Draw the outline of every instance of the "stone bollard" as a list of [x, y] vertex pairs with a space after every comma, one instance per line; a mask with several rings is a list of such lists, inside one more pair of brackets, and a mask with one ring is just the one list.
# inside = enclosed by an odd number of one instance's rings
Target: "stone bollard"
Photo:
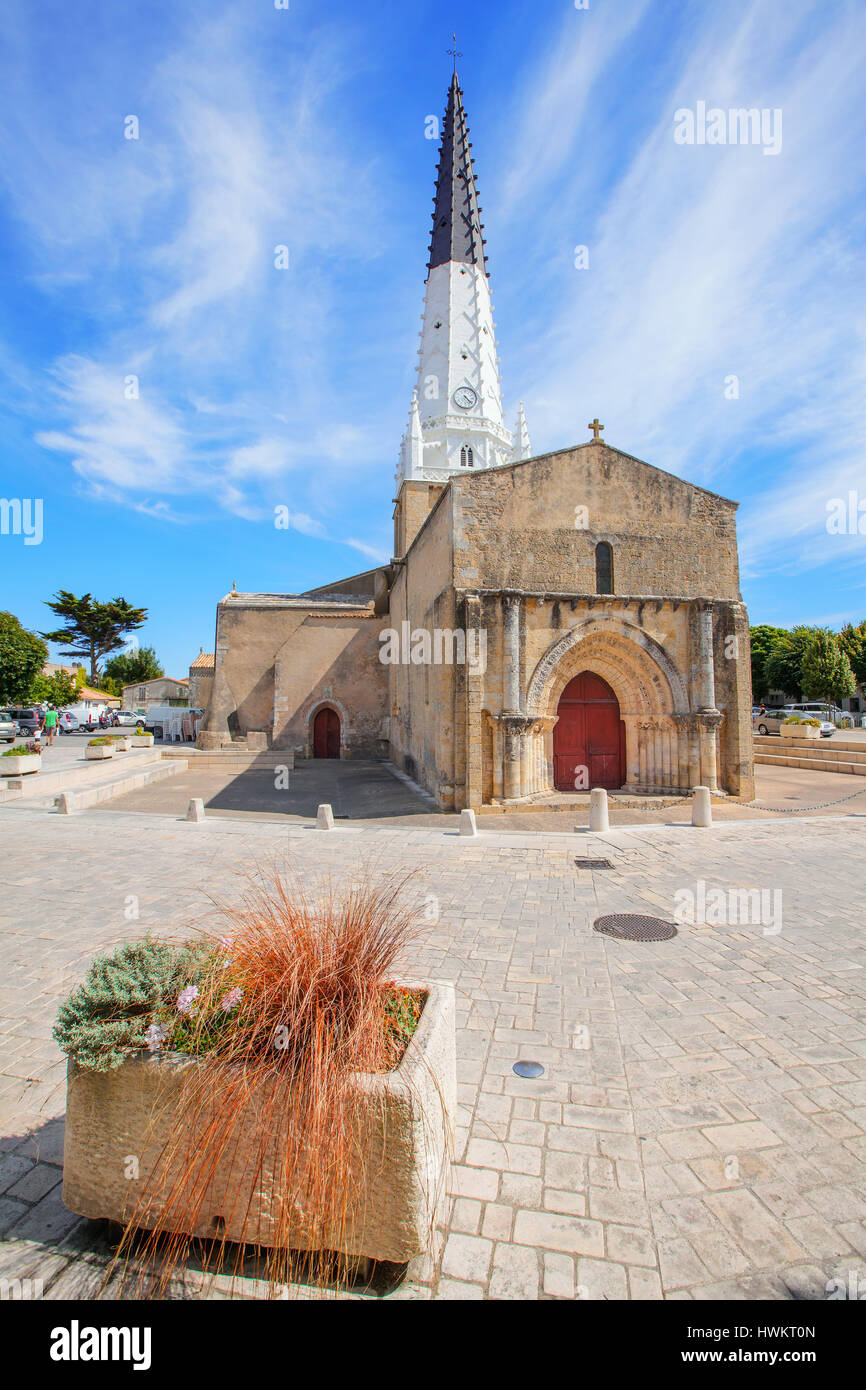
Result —
[[186, 820], [190, 822], [203, 822], [205, 819], [205, 811], [203, 799], [198, 798], [194, 798], [189, 801]]
[[464, 809], [460, 811], [459, 830], [459, 835], [473, 836], [477, 835], [476, 819], [474, 810], [470, 809]]
[[607, 790], [600, 788], [593, 788], [590, 793], [590, 806], [589, 827], [590, 831], [609, 831], [609, 822]]
[[692, 789], [693, 794], [692, 815], [692, 825], [696, 827], [712, 827], [711, 793], [708, 787], [698, 786]]
[[318, 806], [316, 823], [317, 829], [324, 830], [334, 830], [334, 818], [332, 808], [330, 804], [325, 803]]
[[67, 815], [72, 814], [74, 810], [74, 798], [72, 794], [62, 793], [56, 797], [54, 803], [57, 813]]

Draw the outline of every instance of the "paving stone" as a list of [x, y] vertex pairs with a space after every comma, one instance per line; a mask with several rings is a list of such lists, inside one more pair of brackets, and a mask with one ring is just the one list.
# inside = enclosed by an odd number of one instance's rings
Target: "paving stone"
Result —
[[6, 1153], [0, 1159], [0, 1193], [4, 1192], [14, 1185], [27, 1173], [33, 1168], [33, 1161], [21, 1155]]
[[495, 1247], [488, 1295], [494, 1299], [533, 1301], [539, 1297], [539, 1253], [536, 1248], [500, 1242]]
[[434, 1294], [435, 1299], [441, 1301], [479, 1301], [485, 1298], [485, 1290], [482, 1285], [456, 1281], [451, 1279], [441, 1279]]
[[645, 1198], [639, 1194], [601, 1188], [589, 1188], [589, 1211], [591, 1216], [596, 1219], [649, 1228], [650, 1223], [649, 1207]]
[[631, 1299], [645, 1301], [663, 1299], [663, 1293], [658, 1273], [652, 1269], [629, 1266], [628, 1270], [629, 1292]]
[[772, 1217], [752, 1193], [741, 1188], [733, 1191], [708, 1194], [704, 1200], [724, 1228], [728, 1230], [747, 1256], [760, 1266], [789, 1264], [804, 1257], [805, 1252], [781, 1223]]
[[39, 1163], [34, 1166], [12, 1186], [8, 1190], [8, 1196], [31, 1203], [37, 1202], [55, 1187], [62, 1180], [62, 1170], [46, 1163]]
[[603, 1226], [597, 1221], [584, 1220], [553, 1213], [520, 1210], [515, 1216], [514, 1239], [519, 1243], [539, 1246], [547, 1249], [565, 1252], [592, 1255], [603, 1255]]
[[495, 1240], [510, 1241], [514, 1215], [514, 1209], [510, 1206], [492, 1203], [487, 1203], [484, 1208], [481, 1232], [483, 1236]]
[[451, 1211], [450, 1230], [471, 1234], [477, 1234], [480, 1226], [482, 1210], [482, 1203], [476, 1200], [463, 1198], [457, 1198]]
[[575, 1270], [573, 1258], [568, 1255], [546, 1251], [543, 1256], [543, 1292], [549, 1297], [573, 1300], [575, 1296]]
[[470, 1282], [486, 1282], [494, 1246], [492, 1241], [480, 1237], [461, 1234], [450, 1234], [447, 1240], [442, 1259], [442, 1271], [444, 1275]]
[[611, 1261], [580, 1257], [577, 1262], [577, 1283], [580, 1298], [592, 1300], [623, 1300], [628, 1298], [628, 1284], [625, 1266]]
[[635, 1265], [655, 1268], [657, 1264], [656, 1242], [650, 1233], [634, 1227], [609, 1224], [606, 1229], [607, 1252], [614, 1261], [630, 1266]]

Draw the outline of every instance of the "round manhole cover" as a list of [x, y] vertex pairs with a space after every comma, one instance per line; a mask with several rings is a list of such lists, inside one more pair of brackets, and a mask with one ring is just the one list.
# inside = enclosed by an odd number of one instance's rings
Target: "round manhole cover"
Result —
[[513, 1072], [521, 1077], [532, 1078], [538, 1078], [544, 1074], [544, 1066], [536, 1061], [520, 1060], [513, 1065]]
[[617, 939], [647, 942], [655, 942], [669, 939], [677, 935], [677, 928], [671, 923], [652, 916], [636, 914], [613, 914], [601, 917], [594, 922], [595, 931]]

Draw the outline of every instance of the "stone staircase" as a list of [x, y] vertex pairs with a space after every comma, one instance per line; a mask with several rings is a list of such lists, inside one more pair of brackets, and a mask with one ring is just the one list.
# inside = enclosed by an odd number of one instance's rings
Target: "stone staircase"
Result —
[[845, 740], [837, 734], [830, 738], [813, 739], [799, 738], [786, 738], [770, 735], [761, 736], [756, 734], [754, 738], [755, 764], [799, 768], [807, 770], [866, 776], [866, 741]]
[[52, 809], [57, 797], [64, 793], [71, 799], [75, 809], [84, 809], [152, 783], [179, 774], [187, 769], [188, 764], [185, 758], [164, 759], [161, 749], [155, 748], [116, 754], [111, 759], [100, 761], [81, 760], [52, 772], [41, 772], [0, 782], [0, 805], [36, 809]]
[[292, 749], [270, 748], [266, 750], [251, 750], [242, 743], [228, 745], [224, 748], [203, 751], [190, 744], [172, 744], [156, 745], [167, 760], [178, 759], [188, 760], [190, 770], [239, 772], [272, 771], [278, 767], [284, 767], [291, 771], [294, 767], [294, 754]]

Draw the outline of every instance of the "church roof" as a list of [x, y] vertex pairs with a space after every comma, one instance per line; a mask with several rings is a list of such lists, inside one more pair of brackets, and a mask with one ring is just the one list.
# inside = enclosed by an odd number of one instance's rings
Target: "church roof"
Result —
[[479, 265], [487, 272], [477, 189], [469, 139], [469, 130], [462, 99], [462, 92], [455, 70], [449, 92], [440, 150], [428, 271], [451, 261]]

